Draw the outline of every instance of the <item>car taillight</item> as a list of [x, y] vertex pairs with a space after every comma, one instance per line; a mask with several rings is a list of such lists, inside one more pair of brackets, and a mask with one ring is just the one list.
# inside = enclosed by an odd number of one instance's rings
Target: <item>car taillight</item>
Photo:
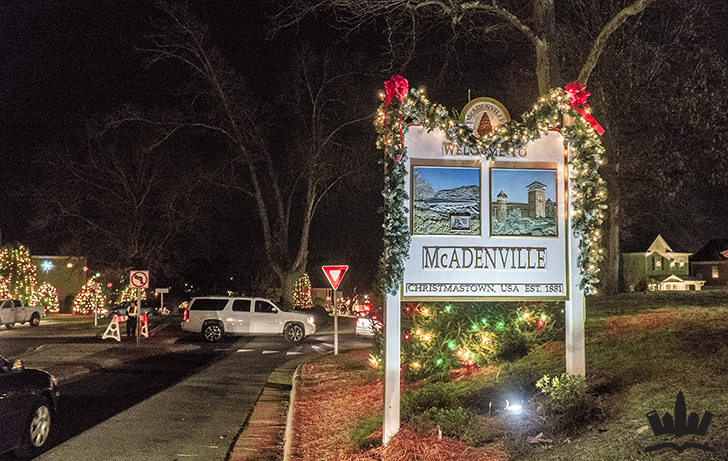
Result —
[[189, 322], [189, 311], [186, 309], [185, 308], [183, 315], [183, 321], [185, 322]]

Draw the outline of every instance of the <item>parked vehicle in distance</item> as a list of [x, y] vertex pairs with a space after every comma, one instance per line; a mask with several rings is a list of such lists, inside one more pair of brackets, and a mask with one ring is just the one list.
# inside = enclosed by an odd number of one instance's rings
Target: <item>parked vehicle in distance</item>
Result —
[[59, 394], [55, 378], [50, 374], [41, 370], [26, 368], [18, 359], [13, 363], [0, 356], [0, 416], [0, 453], [14, 452], [15, 456], [23, 458], [31, 458], [39, 455], [47, 441], [56, 415], [57, 401]]
[[[115, 316], [126, 316], [128, 308], [132, 302], [127, 301], [102, 309], [99, 313], [100, 318], [112, 318]], [[140, 310], [140, 315], [146, 314], [149, 316], [153, 316], [160, 315], [159, 306], [152, 306], [145, 301], [142, 301], [142, 306]]]
[[356, 335], [370, 336], [374, 336], [377, 331], [381, 330], [383, 323], [374, 316], [367, 316], [365, 317], [361, 317], [357, 319], [355, 330]]
[[30, 325], [34, 327], [40, 325], [40, 319], [45, 316], [45, 308], [42, 306], [27, 306], [22, 300], [14, 299], [0, 300], [0, 324], [4, 324], [7, 329], [11, 329], [17, 323], [23, 324], [30, 321]]
[[201, 333], [208, 342], [217, 342], [224, 334], [237, 335], [283, 335], [287, 341], [295, 344], [303, 340], [305, 336], [313, 334], [316, 330], [315, 317], [299, 312], [287, 311], [265, 298], [243, 297], [198, 297], [192, 299], [185, 310], [182, 325], [182, 330], [195, 333]]

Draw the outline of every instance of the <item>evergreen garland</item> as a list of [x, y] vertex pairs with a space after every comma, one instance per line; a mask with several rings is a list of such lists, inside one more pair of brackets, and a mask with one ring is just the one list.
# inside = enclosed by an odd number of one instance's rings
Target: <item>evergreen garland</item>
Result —
[[[544, 135], [550, 130], [559, 130], [573, 151], [569, 162], [575, 174], [573, 181], [575, 193], [571, 202], [573, 209], [571, 214], [574, 236], [578, 238], [580, 253], [578, 258], [581, 274], [580, 288], [587, 294], [595, 293], [598, 281], [599, 263], [603, 258], [601, 247], [601, 228], [606, 207], [606, 186], [598, 172], [604, 152], [599, 136], [593, 128], [570, 103], [570, 99], [563, 89], [557, 88], [540, 98], [531, 111], [523, 114], [521, 124], [512, 120], [497, 127], [495, 131], [478, 138], [471, 129], [452, 117], [444, 106], [430, 103], [422, 90], [412, 89], [400, 107], [403, 121], [402, 133], [406, 133], [410, 125], [421, 125], [430, 132], [437, 128], [444, 132], [448, 141], [468, 154], [493, 160], [497, 151], [515, 152]], [[394, 133], [398, 131], [399, 117], [385, 117], [384, 105], [381, 105], [375, 123], [378, 134], [377, 147], [384, 150], [385, 177], [384, 188], [384, 237], [385, 257], [380, 267], [379, 282], [382, 293], [395, 294], [403, 281], [404, 263], [408, 256], [411, 239], [404, 202], [408, 197], [404, 187], [406, 151], [403, 147], [398, 136], [385, 137], [385, 133]], [[573, 119], [573, 125], [563, 126], [562, 121], [564, 115]]]

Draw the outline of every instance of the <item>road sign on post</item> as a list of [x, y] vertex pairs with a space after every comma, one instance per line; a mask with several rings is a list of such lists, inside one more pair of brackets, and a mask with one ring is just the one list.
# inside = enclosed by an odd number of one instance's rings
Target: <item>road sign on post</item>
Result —
[[[149, 271], [141, 270], [131, 270], [129, 278], [130, 287], [137, 290], [137, 303], [136, 310], [137, 316], [136, 341], [137, 347], [140, 342], [140, 329], [139, 320], [141, 313], [141, 303], [142, 299], [141, 290], [149, 288]], [[126, 321], [132, 321], [129, 317]]]
[[149, 271], [141, 270], [132, 270], [130, 272], [129, 281], [131, 288], [136, 289], [149, 289]]
[[335, 355], [338, 355], [338, 318], [336, 298], [336, 291], [342, 279], [348, 268], [348, 266], [321, 266], [324, 272], [333, 289], [333, 294], [332, 298], [334, 315], [334, 351]]
[[338, 287], [345, 273], [348, 269], [348, 266], [321, 266], [325, 274], [333, 289], [336, 290]]

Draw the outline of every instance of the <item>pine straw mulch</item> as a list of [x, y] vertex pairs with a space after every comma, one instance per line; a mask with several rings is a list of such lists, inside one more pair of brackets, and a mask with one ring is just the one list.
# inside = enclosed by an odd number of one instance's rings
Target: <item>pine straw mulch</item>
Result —
[[[446, 437], [439, 438], [436, 428], [426, 434], [418, 434], [403, 426], [385, 447], [380, 446], [365, 452], [357, 452], [349, 451], [340, 453], [336, 461], [504, 461], [508, 458], [503, 452], [496, 449], [483, 447], [473, 448], [462, 442]], [[383, 430], [379, 430], [371, 437], [381, 439]]]
[[[295, 416], [294, 437], [290, 458], [297, 461], [498, 461], [507, 459], [504, 453], [492, 448], [472, 448], [462, 442], [445, 437], [439, 439], [436, 430], [426, 434], [417, 434], [403, 426], [385, 447], [379, 446], [363, 452], [356, 449], [349, 440], [349, 431], [362, 419], [383, 412], [383, 384], [368, 366], [369, 350], [356, 350], [343, 353], [337, 356], [329, 355], [307, 363], [302, 367], [300, 384], [297, 389], [294, 412]], [[371, 435], [372, 445], [380, 445], [382, 437], [381, 429]]]

